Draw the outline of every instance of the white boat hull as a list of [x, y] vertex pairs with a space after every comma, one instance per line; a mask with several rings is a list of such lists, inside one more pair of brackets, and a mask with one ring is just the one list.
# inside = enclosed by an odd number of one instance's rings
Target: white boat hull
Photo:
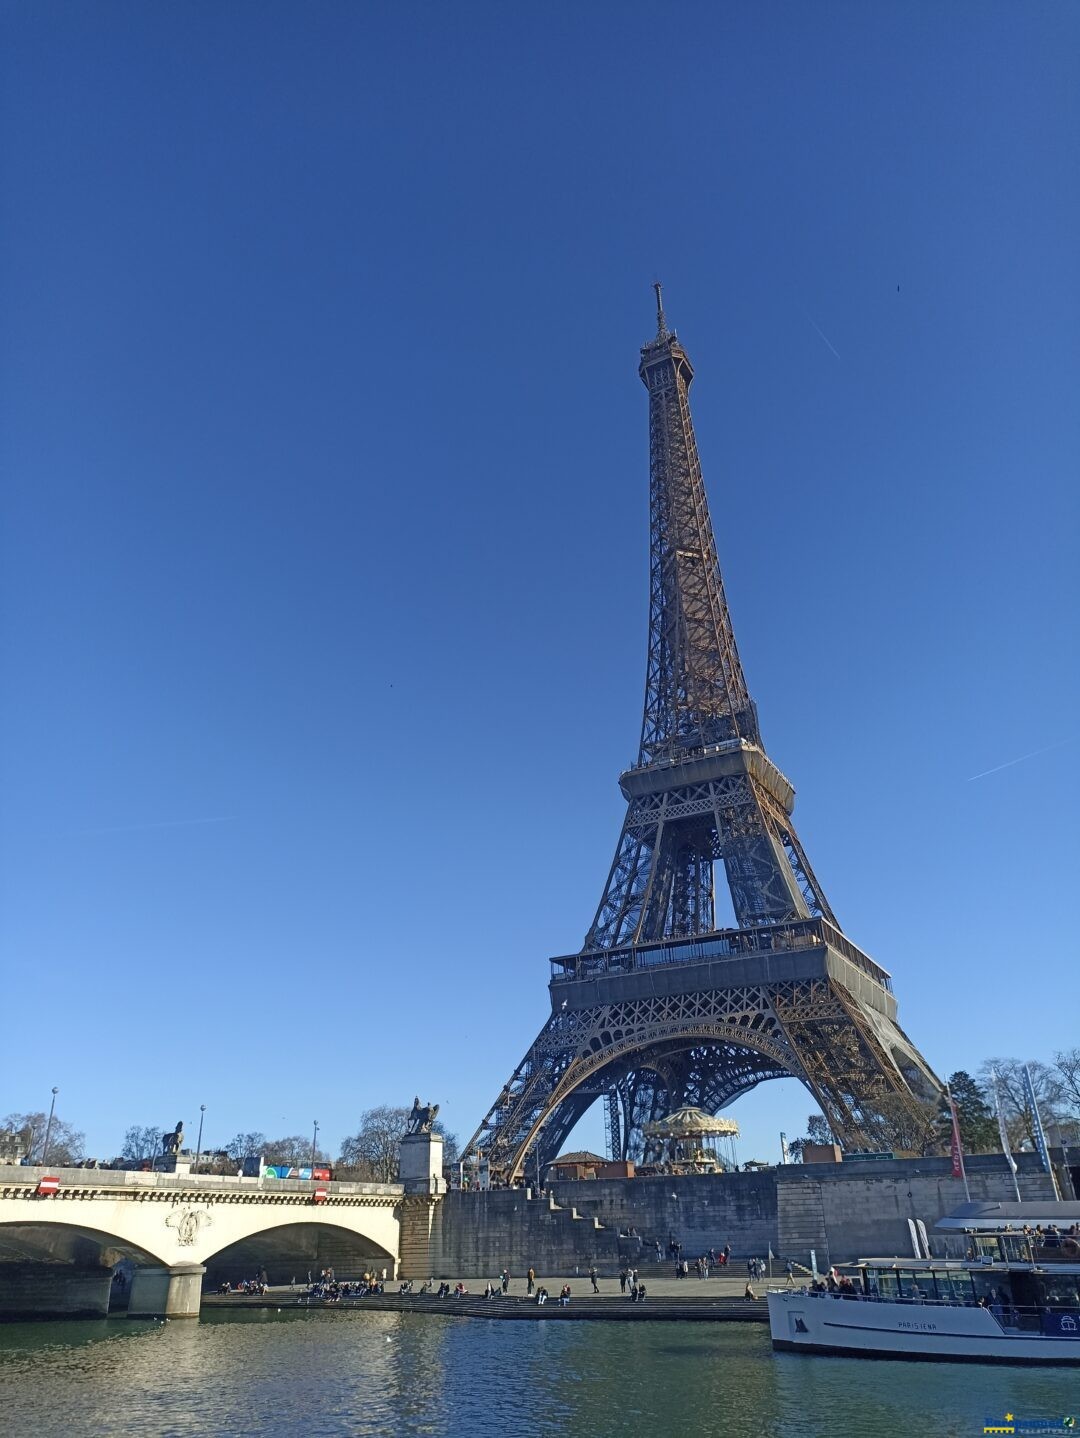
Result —
[[772, 1342], [775, 1349], [870, 1357], [1019, 1363], [1080, 1364], [1080, 1334], [1055, 1336], [1032, 1332], [1014, 1332], [1004, 1328], [986, 1307], [908, 1301], [898, 1302], [794, 1291], [767, 1293]]

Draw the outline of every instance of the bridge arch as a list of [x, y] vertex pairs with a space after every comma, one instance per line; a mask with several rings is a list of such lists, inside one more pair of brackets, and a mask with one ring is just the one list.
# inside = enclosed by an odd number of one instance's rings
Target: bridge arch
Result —
[[111, 1269], [126, 1259], [140, 1266], [161, 1264], [169, 1261], [164, 1252], [157, 1252], [118, 1233], [65, 1216], [45, 1222], [33, 1219], [0, 1222], [0, 1262], [67, 1264], [78, 1266], [97, 1265]]
[[268, 1225], [203, 1255], [202, 1260], [206, 1267], [205, 1287], [211, 1288], [226, 1280], [231, 1283], [265, 1274], [270, 1285], [306, 1282], [328, 1268], [334, 1269], [335, 1277], [353, 1279], [365, 1272], [386, 1270], [389, 1277], [395, 1273], [396, 1253], [355, 1225], [323, 1220], [321, 1215]]

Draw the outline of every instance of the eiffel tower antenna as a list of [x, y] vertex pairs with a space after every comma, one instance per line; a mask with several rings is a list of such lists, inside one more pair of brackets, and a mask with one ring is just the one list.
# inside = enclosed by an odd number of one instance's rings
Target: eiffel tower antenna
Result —
[[662, 285], [659, 281], [655, 281], [652, 286], [655, 292], [657, 313], [657, 339], [665, 339], [668, 335], [662, 299]]
[[[466, 1155], [483, 1151], [492, 1172], [510, 1181], [553, 1158], [587, 1108], [602, 1099], [615, 1158], [640, 1159], [643, 1125], [688, 1104], [714, 1114], [765, 1079], [794, 1075], [811, 1091], [838, 1142], [849, 1148], [918, 1150], [926, 1143], [942, 1091], [940, 1082], [899, 1026], [890, 975], [844, 934], [792, 824], [795, 790], [766, 752], [735, 641], [690, 413], [691, 362], [665, 320], [660, 282], [655, 283], [658, 334], [641, 349], [638, 373], [649, 395], [650, 595], [645, 697], [638, 758], [618, 779], [627, 808], [612, 867], [581, 950], [551, 960], [551, 1015], [471, 1140]], [[728, 887], [737, 927], [717, 928], [715, 894], [721, 877]]]

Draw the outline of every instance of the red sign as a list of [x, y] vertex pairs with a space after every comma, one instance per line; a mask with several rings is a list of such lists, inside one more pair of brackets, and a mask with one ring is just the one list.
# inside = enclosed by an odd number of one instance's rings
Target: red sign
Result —
[[56, 1176], [44, 1176], [40, 1178], [36, 1191], [39, 1196], [47, 1196], [56, 1194], [60, 1186], [60, 1179]]
[[313, 1197], [313, 1202], [317, 1204], [326, 1202], [328, 1197], [328, 1193], [326, 1188], [319, 1187], [314, 1190]]

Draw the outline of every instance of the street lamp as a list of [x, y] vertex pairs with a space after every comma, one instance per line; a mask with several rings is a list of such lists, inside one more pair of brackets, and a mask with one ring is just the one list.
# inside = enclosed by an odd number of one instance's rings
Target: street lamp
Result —
[[41, 1162], [43, 1167], [47, 1165], [47, 1161], [51, 1135], [51, 1130], [53, 1125], [56, 1099], [59, 1089], [56, 1085], [51, 1090], [52, 1094], [52, 1098], [44, 1142]]
[[314, 1123], [313, 1139], [312, 1143], [310, 1167], [314, 1169], [316, 1159], [317, 1143], [317, 1137], [319, 1129], [319, 1124], [317, 1120]]
[[195, 1165], [195, 1172], [198, 1173], [201, 1154], [201, 1148], [203, 1128], [203, 1123], [206, 1107], [205, 1103], [200, 1105], [200, 1117], [197, 1144], [197, 1151]]

